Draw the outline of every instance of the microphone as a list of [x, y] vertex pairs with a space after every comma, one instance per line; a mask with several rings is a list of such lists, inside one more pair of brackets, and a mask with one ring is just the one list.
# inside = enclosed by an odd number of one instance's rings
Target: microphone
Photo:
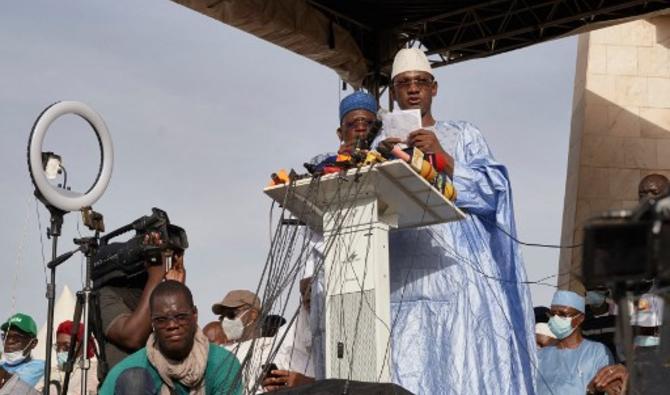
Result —
[[63, 254], [59, 256], [55, 259], [48, 263], [47, 266], [50, 270], [56, 267], [68, 259], [77, 252], [81, 250], [79, 248]]

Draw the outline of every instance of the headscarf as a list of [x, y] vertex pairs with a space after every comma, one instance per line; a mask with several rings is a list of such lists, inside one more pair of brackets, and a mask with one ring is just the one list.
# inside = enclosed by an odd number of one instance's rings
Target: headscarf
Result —
[[[57, 334], [61, 334], [72, 335], [72, 330], [74, 325], [72, 321], [68, 320], [60, 323], [57, 329]], [[87, 357], [92, 359], [95, 354], [96, 347], [93, 338], [89, 335], [87, 351]], [[81, 322], [78, 327], [78, 332], [76, 335], [76, 339], [78, 343], [82, 343], [84, 334], [84, 326]]]

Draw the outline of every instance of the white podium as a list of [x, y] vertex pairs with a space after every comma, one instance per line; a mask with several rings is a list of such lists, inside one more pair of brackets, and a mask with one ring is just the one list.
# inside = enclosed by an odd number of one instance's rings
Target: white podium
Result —
[[394, 160], [337, 174], [329, 174], [316, 179], [301, 179], [290, 185], [279, 185], [266, 188], [264, 192], [313, 229], [323, 234], [325, 310], [325, 354], [326, 378], [340, 378], [372, 382], [390, 382], [390, 301], [388, 231], [392, 228], [399, 229], [430, 225], [463, 219], [465, 215], [417, 173], [404, 161]]

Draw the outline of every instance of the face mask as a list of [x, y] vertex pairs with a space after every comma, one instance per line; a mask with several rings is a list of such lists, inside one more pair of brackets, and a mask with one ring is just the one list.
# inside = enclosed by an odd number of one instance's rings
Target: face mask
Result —
[[554, 315], [549, 319], [548, 324], [549, 328], [554, 335], [560, 340], [564, 339], [570, 335], [570, 334], [576, 329], [572, 327], [572, 319], [575, 317], [561, 317]]
[[659, 346], [660, 342], [660, 337], [652, 336], [636, 336], [634, 340], [634, 344], [639, 347], [652, 347]]
[[0, 361], [3, 362], [7, 363], [9, 365], [15, 365], [19, 364], [24, 361], [26, 357], [23, 350], [19, 350], [19, 351], [3, 353], [1, 358]]
[[600, 306], [605, 302], [606, 298], [604, 294], [597, 292], [592, 291], [588, 291], [586, 294], [585, 301], [588, 305], [596, 307]]
[[64, 352], [57, 352], [56, 357], [58, 367], [62, 369], [67, 361], [68, 357], [68, 352], [66, 351], [62, 351]]
[[242, 322], [241, 318], [248, 310], [237, 317], [233, 319], [224, 318], [221, 323], [224, 332], [226, 336], [229, 341], [234, 341], [238, 340], [242, 337], [245, 327], [244, 323]]

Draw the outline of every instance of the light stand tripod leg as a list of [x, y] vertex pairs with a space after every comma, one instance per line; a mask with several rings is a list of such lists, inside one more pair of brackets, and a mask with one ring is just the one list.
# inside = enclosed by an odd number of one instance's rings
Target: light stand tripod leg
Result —
[[72, 341], [68, 353], [68, 359], [64, 368], [64, 380], [62, 384], [62, 393], [67, 393], [70, 383], [70, 379], [76, 359], [76, 355], [79, 349], [82, 349], [82, 362], [86, 367], [81, 366], [82, 380], [81, 394], [85, 394], [88, 386], [88, 371], [90, 368], [90, 358], [88, 358], [88, 340], [91, 333], [97, 339], [100, 349], [98, 356], [98, 363], [101, 367], [103, 376], [107, 373], [106, 356], [104, 349], [104, 341], [97, 294], [95, 291], [83, 289], [85, 290], [76, 293], [77, 299], [73, 319], [73, 328], [71, 333], [72, 339], [76, 338], [83, 313], [84, 336], [80, 348], [76, 348], [77, 341]]
[[[49, 395], [50, 391], [51, 366], [52, 354], [54, 317], [55, 301], [55, 281], [56, 277], [55, 266], [50, 271], [50, 283], [47, 285], [46, 296], [48, 300], [47, 325], [45, 356], [44, 383], [45, 383], [43, 394]], [[51, 215], [50, 226], [46, 235], [52, 239], [52, 261], [57, 259], [57, 246], [58, 238], [61, 234], [64, 212], [52, 206], [47, 205]]]
[[[90, 359], [88, 353], [89, 340], [91, 329], [89, 325], [90, 321], [90, 308], [92, 289], [91, 273], [93, 257], [97, 250], [99, 242], [99, 231], [96, 230], [95, 236], [91, 238], [83, 238], [75, 240], [75, 244], [79, 244], [86, 257], [85, 284], [84, 289], [77, 293], [77, 305], [75, 313], [75, 319], [73, 327], [73, 333], [68, 361], [70, 363], [72, 359], [76, 358], [76, 354], [73, 350], [73, 344], [77, 344], [76, 335], [78, 332], [80, 321], [79, 317], [83, 314], [83, 321], [84, 329], [80, 347], [82, 354], [80, 361], [81, 375], [81, 394], [87, 394], [88, 376], [88, 371], [90, 368]], [[69, 385], [69, 374], [72, 368], [72, 364], [69, 364], [63, 391], [66, 392]]]
[[68, 351], [68, 359], [65, 364], [64, 369], [64, 379], [62, 387], [63, 394], [67, 394], [69, 383], [76, 357], [77, 349], [76, 347], [77, 343], [75, 339], [78, 332], [81, 319], [82, 307], [82, 297], [81, 292], [77, 292], [76, 297], [76, 304], [73, 319], [73, 324], [71, 332], [71, 338], [70, 347]]
[[105, 344], [106, 342], [104, 337], [101, 314], [99, 300], [99, 295], [96, 290], [91, 293], [91, 304], [93, 308], [90, 312], [92, 316], [90, 321], [93, 325], [92, 331], [98, 345], [98, 361], [99, 383], [102, 383], [109, 370], [106, 357]]
[[83, 291], [84, 307], [83, 305], [84, 321], [84, 334], [81, 347], [82, 348], [81, 367], [81, 394], [87, 394], [87, 385], [88, 371], [90, 368], [90, 361], [88, 353], [89, 339], [89, 335], [90, 331], [89, 322], [90, 295], [91, 291], [89, 284], [87, 284]]
[[[45, 355], [44, 381], [45, 385], [44, 390], [45, 395], [49, 395], [49, 386], [50, 380], [53, 337], [55, 298], [55, 289], [56, 269], [51, 267], [50, 272], [50, 281], [47, 285], [46, 293], [46, 297], [48, 301], [47, 324]], [[58, 236], [52, 236], [52, 259], [55, 259], [57, 252], [57, 242]]]

